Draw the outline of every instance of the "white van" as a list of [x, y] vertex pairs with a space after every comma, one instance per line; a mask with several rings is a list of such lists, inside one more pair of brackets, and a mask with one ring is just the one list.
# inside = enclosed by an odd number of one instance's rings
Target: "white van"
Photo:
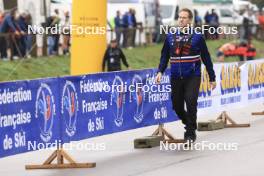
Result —
[[240, 11], [245, 10], [250, 6], [251, 3], [247, 0], [233, 0], [234, 10], [238, 12], [242, 12]]
[[0, 11], [3, 12], [4, 11], [4, 7], [3, 0], [0, 0]]
[[178, 17], [179, 10], [183, 8], [188, 8], [192, 10], [193, 10], [192, 5], [193, 7], [193, 1], [191, 0], [159, 0], [160, 7], [160, 11], [163, 25], [175, 25]]

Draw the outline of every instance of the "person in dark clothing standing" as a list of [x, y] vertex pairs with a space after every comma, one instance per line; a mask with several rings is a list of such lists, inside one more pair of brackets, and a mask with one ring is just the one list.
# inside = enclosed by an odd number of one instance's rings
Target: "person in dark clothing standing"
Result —
[[123, 15], [122, 19], [123, 25], [122, 24], [123, 30], [123, 43], [122, 45], [125, 49], [128, 45], [128, 30], [129, 32], [128, 27], [128, 12], [127, 12]]
[[131, 11], [132, 17], [133, 27], [132, 42], [132, 47], [135, 47], [136, 36], [137, 26], [136, 13], [135, 9], [132, 9]]
[[205, 24], [204, 28], [206, 29], [205, 32], [205, 38], [206, 40], [210, 38], [210, 35], [208, 31], [209, 27], [210, 27], [209, 24], [211, 20], [211, 16], [209, 12], [210, 11], [207, 11], [204, 17]]
[[194, 23], [195, 27], [201, 27], [202, 25], [202, 20], [200, 16], [199, 15], [198, 11], [196, 10], [194, 10]]
[[[219, 26], [219, 18], [216, 12], [215, 13], [215, 9], [212, 9], [212, 12], [210, 16], [210, 19], [209, 23], [210, 27], [216, 28], [215, 29], [215, 31], [217, 31], [217, 29]], [[217, 32], [213, 32], [215, 33], [212, 35], [212, 39], [215, 40], [219, 38], [219, 36]]]
[[[10, 35], [6, 37], [0, 37], [0, 41], [1, 45], [0, 46], [0, 50], [1, 58], [4, 60], [8, 60], [7, 57], [7, 49], [8, 47], [7, 40], [10, 41], [10, 46], [12, 50], [13, 51], [14, 51], [14, 48], [17, 47], [16, 43], [14, 43], [16, 39], [16, 37], [21, 37], [19, 36], [24, 35], [24, 33], [20, 28], [18, 24], [17, 26], [16, 20], [17, 20], [19, 16], [18, 13], [17, 8], [13, 8], [4, 18], [2, 23], [0, 27], [0, 33], [11, 33], [15, 35]], [[14, 56], [10, 57], [13, 58], [13, 57]], [[13, 53], [15, 52], [11, 52]]]
[[120, 45], [120, 41], [122, 33], [123, 22], [121, 17], [120, 15], [120, 11], [117, 11], [116, 14], [116, 16], [114, 20], [115, 24], [115, 28], [116, 38], [118, 45], [119, 47]]
[[[201, 79], [201, 62], [203, 62], [209, 75], [211, 88], [213, 89], [216, 87], [215, 78], [215, 73], [213, 69], [213, 65], [204, 39], [201, 33], [189, 32], [183, 30], [190, 26], [193, 16], [191, 10], [185, 8], [180, 11], [178, 20], [180, 29], [174, 34], [170, 32], [166, 37], [162, 51], [160, 62], [157, 75], [155, 79], [158, 84], [160, 83], [161, 79], [163, 73], [167, 67], [169, 60], [171, 65], [171, 96], [172, 100], [173, 108], [180, 119], [185, 126], [185, 130], [184, 138], [186, 142], [190, 144], [196, 140], [197, 118], [197, 104], [198, 98]], [[184, 105], [186, 102], [187, 111], [185, 111]]]
[[[54, 44], [53, 53], [56, 55], [58, 55], [59, 51], [59, 44], [60, 34], [56, 34], [52, 37], [54, 37]], [[60, 10], [56, 9], [54, 11], [55, 15], [54, 13], [55, 18], [52, 23], [52, 24], [56, 26], [57, 25], [59, 25], [61, 20], [59, 16], [59, 11]]]
[[112, 40], [110, 45], [107, 49], [104, 55], [102, 67], [102, 70], [105, 71], [105, 67], [107, 63], [107, 71], [120, 71], [121, 69], [121, 59], [123, 63], [128, 69], [130, 69], [125, 56], [120, 48], [118, 47], [117, 42], [116, 40]]
[[135, 22], [136, 19], [135, 16], [133, 18], [133, 9], [129, 9], [129, 11], [127, 15], [128, 32], [127, 41], [127, 45], [128, 49], [132, 49], [133, 45], [133, 38], [135, 27], [136, 23], [135, 25], [136, 20]]
[[14, 56], [25, 57], [27, 48], [27, 35], [26, 35], [28, 28], [28, 24], [29, 26], [28, 21], [29, 15], [25, 13], [22, 13], [19, 17], [17, 21], [17, 23], [20, 28], [25, 34], [25, 35], [24, 35], [17, 39], [18, 49], [15, 48], [15, 51]]
[[243, 21], [244, 35], [241, 37], [243, 37], [243, 41], [246, 42], [250, 41], [252, 37], [252, 32], [251, 32], [253, 24], [252, 13], [248, 8], [244, 13], [243, 16]]

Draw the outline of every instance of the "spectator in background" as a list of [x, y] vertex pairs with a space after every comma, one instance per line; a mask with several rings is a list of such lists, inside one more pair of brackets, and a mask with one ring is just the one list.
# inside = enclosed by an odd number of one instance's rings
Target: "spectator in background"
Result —
[[107, 49], [104, 55], [102, 67], [102, 71], [105, 71], [105, 67], [107, 64], [107, 71], [120, 71], [121, 69], [121, 59], [123, 63], [128, 69], [130, 69], [125, 56], [120, 48], [119, 48], [116, 40], [111, 40], [110, 46]]
[[122, 19], [123, 23], [123, 46], [125, 49], [128, 45], [128, 41], [127, 43], [128, 39], [128, 12], [127, 12], [123, 15]]
[[[58, 54], [59, 42], [59, 40], [60, 34], [53, 34], [49, 33], [47, 39], [48, 50], [48, 54], [49, 56], [56, 55]], [[47, 18], [46, 25], [46, 27], [56, 27], [60, 22], [60, 18], [58, 16], [57, 10], [53, 11], [55, 12], [54, 14]]]
[[257, 35], [257, 25], [255, 24], [258, 24], [258, 13], [257, 11], [253, 11], [253, 9], [249, 11], [249, 13], [252, 23], [250, 26], [251, 26], [250, 29], [251, 34], [251, 38], [255, 37], [256, 39]]
[[204, 17], [205, 24], [209, 24], [210, 20], [211, 20], [211, 16], [209, 12], [210, 11], [207, 11]]
[[[158, 0], [156, 0], [155, 3], [156, 3], [155, 6], [156, 4], [155, 17], [155, 41], [154, 39], [155, 43], [160, 43], [162, 39], [162, 37], [160, 29], [160, 25], [162, 25], [162, 20], [161, 13], [160, 4]], [[140, 27], [140, 34], [141, 32], [141, 25]]]
[[[60, 34], [54, 34], [54, 47], [53, 51], [55, 55], [58, 55], [59, 45]], [[54, 13], [55, 19], [53, 20], [53, 24], [54, 26], [59, 25], [61, 19], [60, 19], [59, 15], [59, 11], [60, 10], [56, 9], [54, 11], [55, 15]]]
[[[17, 8], [13, 8], [4, 18], [0, 27], [0, 33], [10, 33], [15, 34], [7, 37], [1, 37], [0, 40], [0, 48], [1, 58], [6, 61], [7, 59], [8, 61], [7, 50], [8, 47], [7, 40], [10, 41], [10, 46], [12, 50], [12, 54], [13, 53], [15, 46], [17, 49], [16, 37], [20, 37], [19, 36], [24, 34], [16, 23], [17, 18], [18, 20], [19, 15], [17, 11]], [[11, 58], [12, 59], [13, 59], [12, 55]]]
[[258, 31], [258, 39], [263, 40], [264, 40], [264, 12], [262, 11], [260, 11], [258, 17], [258, 24], [259, 22]]
[[[215, 28], [215, 31], [217, 31], [217, 29], [219, 26], [219, 18], [215, 11], [215, 9], [212, 9], [212, 14], [211, 12], [210, 16], [209, 20], [210, 18], [209, 25], [209, 26]], [[219, 36], [217, 32], [216, 32], [212, 35], [212, 39], [214, 39], [214, 40], [219, 38]]]
[[31, 25], [29, 24], [28, 23], [28, 17], [29, 15], [25, 13], [22, 13], [17, 20], [17, 24], [18, 24], [20, 29], [26, 34], [24, 35], [17, 39], [18, 49], [19, 51], [16, 50], [15, 54], [13, 55], [17, 56], [24, 57], [26, 56], [27, 44], [27, 35], [28, 25]]
[[135, 46], [136, 35], [137, 27], [136, 12], [135, 9], [131, 9], [132, 21], [133, 25], [132, 34], [132, 47], [136, 47]]
[[1, 10], [0, 12], [0, 26], [2, 23], [4, 18], [4, 14]]
[[244, 35], [242, 37], [242, 42], [247, 42], [251, 40], [252, 35], [252, 31], [251, 31], [253, 23], [252, 12], [248, 9], [246, 9], [243, 15], [243, 25]]
[[[54, 54], [55, 38], [54, 34], [51, 34], [50, 31], [47, 35], [47, 52], [48, 56], [52, 56]], [[54, 16], [50, 16], [49, 18], [48, 16], [46, 23], [46, 27], [53, 27], [54, 23], [53, 21], [54, 21], [56, 17]]]
[[63, 35], [63, 46], [62, 44], [63, 50], [63, 54], [65, 55], [69, 55], [70, 39], [70, 18], [68, 10], [66, 13], [65, 11], [65, 18], [63, 23], [62, 26], [65, 29], [67, 29]]
[[24, 50], [25, 42], [23, 46], [23, 43], [25, 38], [24, 37], [26, 34], [21, 27], [20, 20], [21, 15], [17, 12], [14, 22], [14, 24], [17, 30], [19, 30], [21, 32], [20, 35], [11, 35], [11, 40], [10, 44], [11, 52], [11, 58], [14, 60], [18, 60], [16, 59], [23, 58], [25, 56], [23, 52], [26, 50]]
[[123, 23], [120, 13], [120, 11], [117, 11], [116, 13], [116, 17], [114, 19], [115, 28], [116, 38], [118, 46], [120, 46], [120, 41], [122, 33], [123, 27]]
[[[1, 35], [4, 35], [0, 33], [0, 43], [1, 43], [0, 46], [0, 58], [4, 59], [3, 58], [2, 53], [2, 43], [3, 39], [1, 39], [6, 37], [2, 36]], [[4, 18], [4, 14], [1, 10], [0, 13], [0, 29], [3, 22]]]
[[[204, 17], [205, 25], [205, 29], [208, 29], [209, 28], [209, 24], [211, 19], [211, 15], [210, 15], [209, 11], [207, 11]], [[210, 37], [208, 30], [205, 30], [205, 39], [209, 39]]]
[[220, 62], [224, 62], [225, 60], [225, 54], [224, 56], [225, 51], [235, 50], [236, 48], [236, 44], [233, 42], [229, 42], [231, 43], [226, 43], [219, 47], [216, 55], [217, 57], [217, 61]]
[[[33, 35], [31, 34], [27, 34], [26, 45], [26, 50], [27, 58], [31, 58], [32, 45]], [[26, 24], [29, 25], [27, 26], [32, 25], [32, 18], [30, 14], [31, 13], [27, 13]]]
[[194, 10], [194, 24], [196, 28], [197, 26], [200, 27], [202, 26], [202, 20], [200, 16], [199, 15], [197, 10]]
[[133, 18], [132, 9], [129, 9], [129, 11], [125, 13], [124, 17], [123, 15], [123, 36], [124, 38], [123, 43], [123, 47], [126, 48], [132, 49], [133, 41], [133, 35], [135, 23], [135, 18]]
[[131, 9], [129, 9], [129, 12], [127, 14], [127, 20], [128, 28], [127, 41], [127, 45], [128, 49], [132, 49], [133, 47], [133, 43], [134, 29], [136, 28], [134, 28], [136, 24], [135, 23], [135, 18], [133, 16], [133, 10]]

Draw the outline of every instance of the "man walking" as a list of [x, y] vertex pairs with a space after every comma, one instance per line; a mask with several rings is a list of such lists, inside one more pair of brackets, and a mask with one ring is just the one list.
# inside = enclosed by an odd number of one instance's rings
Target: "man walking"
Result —
[[[216, 86], [215, 79], [215, 73], [213, 69], [213, 65], [204, 39], [202, 34], [193, 32], [191, 34], [190, 29], [187, 35], [188, 27], [191, 24], [193, 17], [191, 10], [185, 8], [180, 11], [178, 20], [179, 26], [179, 30], [177, 30], [175, 34], [169, 33], [166, 37], [162, 50], [160, 62], [156, 78], [156, 82], [160, 84], [161, 78], [163, 73], [167, 67], [169, 60], [171, 64], [171, 86], [172, 90], [171, 95], [173, 108], [180, 119], [185, 126], [184, 138], [186, 142], [191, 143], [196, 140], [197, 118], [197, 104], [201, 79], [201, 61], [205, 64], [210, 80], [210, 85], [213, 90]], [[184, 107], [184, 103], [186, 103], [187, 111], [185, 111]]]

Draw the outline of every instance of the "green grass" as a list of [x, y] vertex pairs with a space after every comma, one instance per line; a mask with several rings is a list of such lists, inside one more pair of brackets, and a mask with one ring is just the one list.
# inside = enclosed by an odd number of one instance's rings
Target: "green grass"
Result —
[[49, 58], [45, 57], [42, 57], [38, 58], [34, 58], [28, 59], [9, 62], [5, 61], [0, 61], [0, 81], [20, 80], [27, 79], [32, 79], [48, 77], [53, 77], [65, 75], [69, 75], [70, 71], [70, 61], [69, 57], [57, 57]]
[[[0, 81], [20, 80], [41, 78], [48, 77], [52, 77], [68, 75], [70, 74], [70, 57], [66, 57], [60, 56], [62, 57], [55, 57], [49, 58], [45, 57], [28, 59], [9, 62], [0, 61]], [[124, 48], [124, 52], [132, 69], [141, 69], [157, 67], [159, 63], [160, 54], [162, 46], [162, 44], [157, 44], [150, 46], [142, 47], [138, 47], [131, 50], [125, 49]], [[206, 41], [213, 60], [215, 63], [216, 59], [215, 53], [218, 47], [231, 40], [220, 40], [216, 41]], [[264, 58], [264, 42], [254, 41], [253, 43], [257, 49], [257, 58]], [[226, 58], [227, 62], [239, 61], [238, 57], [230, 57]]]
[[[124, 50], [124, 52], [128, 59], [129, 64], [130, 64], [133, 69], [139, 69], [157, 67], [159, 63], [160, 55], [162, 47], [162, 44], [157, 44], [159, 45], [156, 45], [145, 47], [136, 48], [132, 50]], [[224, 39], [216, 41], [208, 41], [206, 42], [213, 61], [213, 62], [217, 62], [216, 55], [217, 48], [225, 43], [230, 42], [230, 40]], [[255, 58], [264, 58], [264, 42], [257, 41], [253, 41], [254, 46], [257, 48], [257, 57]], [[239, 61], [239, 57], [229, 57], [224, 61], [229, 62]]]

